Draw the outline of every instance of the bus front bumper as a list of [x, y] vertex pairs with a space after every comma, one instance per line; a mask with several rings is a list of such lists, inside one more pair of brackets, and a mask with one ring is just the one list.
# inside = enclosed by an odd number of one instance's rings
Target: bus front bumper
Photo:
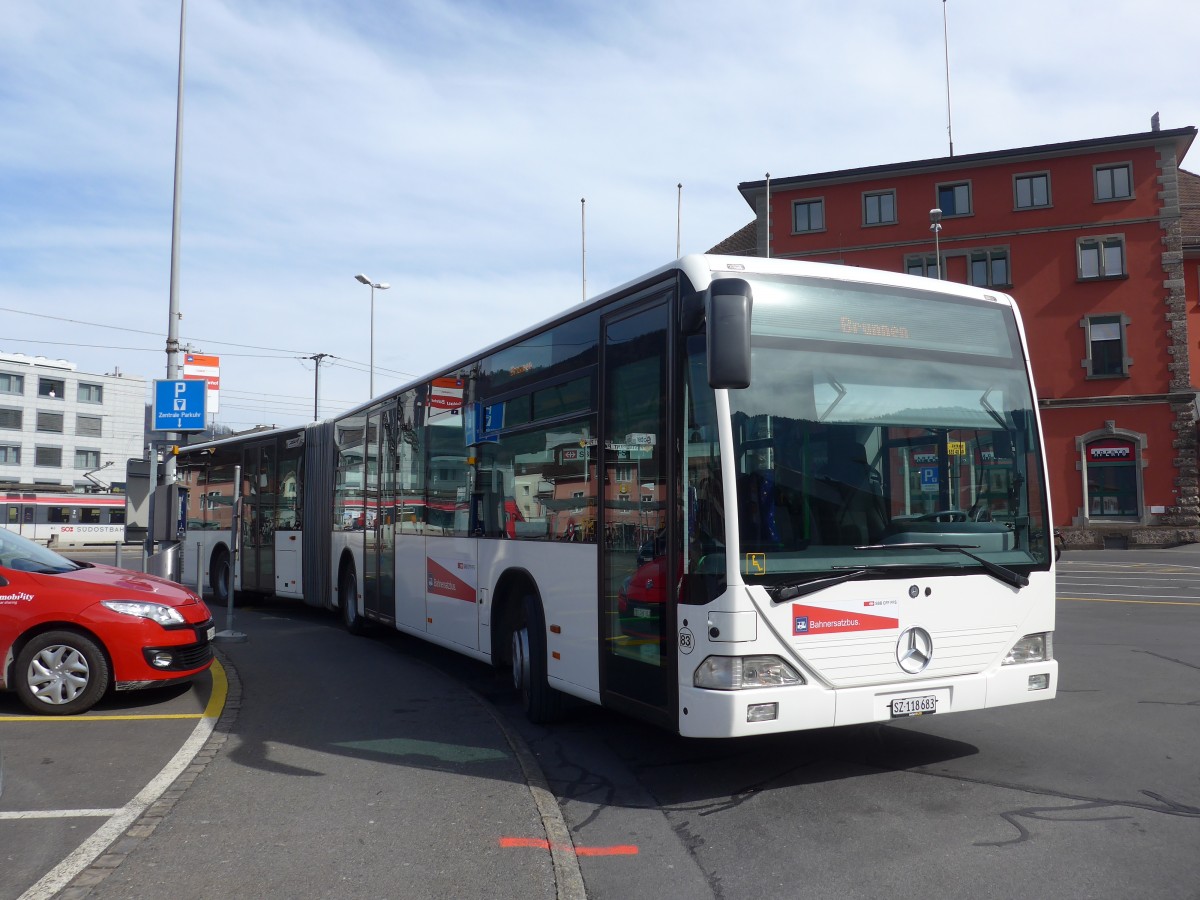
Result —
[[679, 731], [682, 736], [702, 738], [748, 736], [937, 715], [1052, 699], [1057, 694], [1058, 662], [1050, 661], [1004, 666], [976, 674], [874, 686], [834, 689], [814, 684], [729, 691], [704, 689], [681, 684], [679, 692]]

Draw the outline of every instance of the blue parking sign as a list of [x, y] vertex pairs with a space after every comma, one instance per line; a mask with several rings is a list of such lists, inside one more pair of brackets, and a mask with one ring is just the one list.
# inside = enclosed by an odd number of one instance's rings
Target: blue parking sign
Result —
[[154, 431], [169, 431], [180, 432], [203, 431], [206, 425], [207, 382], [203, 379], [184, 379], [180, 380], [155, 380], [154, 385], [154, 397], [152, 427]]
[[926, 492], [937, 492], [939, 485], [939, 479], [938, 468], [935, 466], [920, 466], [921, 491]]

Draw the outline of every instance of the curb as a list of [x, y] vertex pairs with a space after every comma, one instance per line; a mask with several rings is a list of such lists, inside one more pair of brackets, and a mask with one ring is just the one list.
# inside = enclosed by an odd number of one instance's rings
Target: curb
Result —
[[241, 709], [242, 685], [237, 671], [225, 656], [215, 651], [216, 658], [224, 673], [227, 683], [225, 703], [209, 738], [195, 754], [186, 768], [157, 799], [146, 808], [138, 819], [98, 857], [54, 896], [58, 900], [83, 900], [121, 864], [153, 831], [226, 744]]

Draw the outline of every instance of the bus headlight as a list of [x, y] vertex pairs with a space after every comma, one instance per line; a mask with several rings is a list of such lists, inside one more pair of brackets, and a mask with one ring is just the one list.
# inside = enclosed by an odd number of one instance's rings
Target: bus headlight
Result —
[[1003, 661], [1002, 665], [1009, 665], [1047, 661], [1053, 658], [1052, 653], [1052, 631], [1024, 636], [1014, 644]]
[[803, 677], [785, 661], [775, 656], [749, 656], [745, 657], [709, 656], [699, 665], [694, 674], [694, 686], [702, 688], [717, 690], [731, 690], [805, 684]]

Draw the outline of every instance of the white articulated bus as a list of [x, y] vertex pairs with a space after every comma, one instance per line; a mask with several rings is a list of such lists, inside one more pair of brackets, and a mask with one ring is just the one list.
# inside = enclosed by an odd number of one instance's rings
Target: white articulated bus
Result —
[[[891, 273], [772, 259], [691, 255], [328, 421], [183, 448], [178, 469], [191, 490], [186, 566], [200, 558], [218, 603], [233, 589], [270, 592], [339, 611], [351, 632], [377, 622], [508, 669], [533, 719], [552, 718], [566, 694], [618, 709], [690, 736], [739, 736], [980, 709], [1055, 696], [1053, 543], [1043, 447], [1021, 323], [1012, 298], [993, 291]], [[242, 548], [231, 572], [230, 522], [235, 466], [241, 468]]]

